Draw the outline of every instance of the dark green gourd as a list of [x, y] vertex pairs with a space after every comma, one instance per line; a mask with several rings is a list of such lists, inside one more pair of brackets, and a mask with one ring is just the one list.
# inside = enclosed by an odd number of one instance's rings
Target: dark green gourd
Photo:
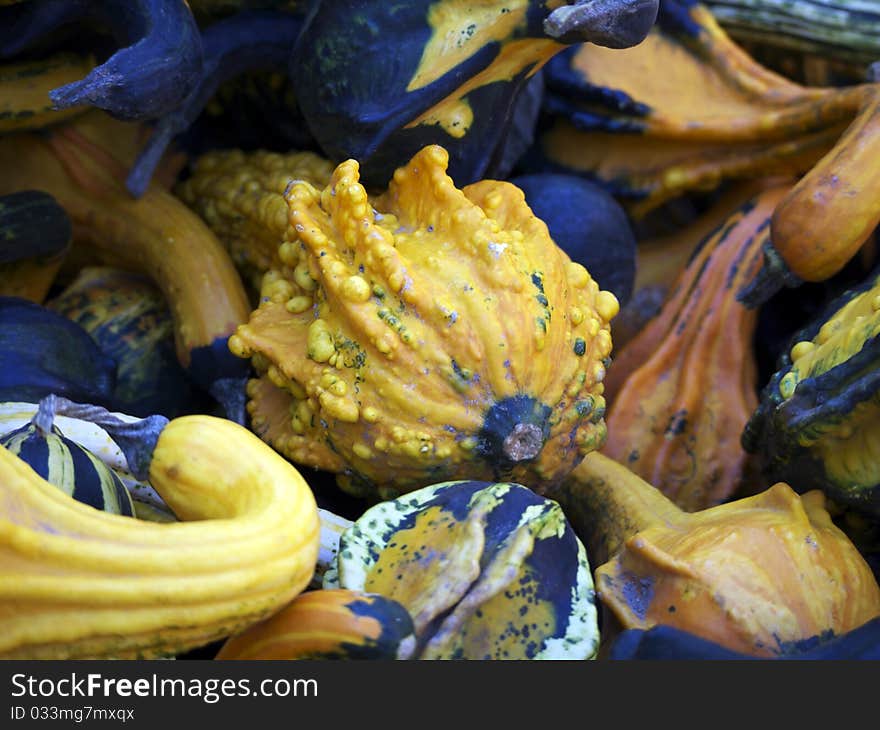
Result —
[[337, 163], [353, 157], [361, 163], [361, 180], [369, 187], [385, 187], [395, 170], [426, 145], [440, 144], [450, 152], [449, 173], [460, 187], [486, 177], [499, 177], [499, 165], [511, 159], [506, 147], [514, 122], [517, 101], [529, 81], [551, 57], [570, 44], [586, 41], [614, 48], [630, 47], [644, 39], [656, 17], [658, 0], [580, 0], [564, 4], [542, 0], [512, 0], [494, 3], [470, 3], [459, 0], [421, 0], [405, 3], [358, 2], [351, 0], [318, 3], [307, 19], [291, 55], [290, 74], [306, 124], [327, 156]]
[[62, 395], [72, 400], [111, 407], [116, 378], [116, 361], [104, 354], [83, 328], [73, 322], [43, 306], [19, 297], [0, 297], [0, 401], [20, 401], [35, 402], [50, 394]]

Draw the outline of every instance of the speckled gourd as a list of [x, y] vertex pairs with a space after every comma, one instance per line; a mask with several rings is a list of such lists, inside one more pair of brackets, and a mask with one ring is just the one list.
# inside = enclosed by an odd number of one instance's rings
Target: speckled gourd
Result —
[[287, 193], [290, 227], [278, 254], [283, 266], [266, 272], [259, 307], [229, 341], [232, 352], [251, 359], [261, 377], [249, 383], [249, 409], [254, 430], [292, 461], [337, 473], [340, 486], [348, 492], [387, 498], [442, 480], [460, 478], [515, 481], [537, 488], [559, 479], [605, 440], [603, 381], [612, 345], [609, 322], [620, 308], [614, 294], [601, 290], [583, 266], [576, 264], [551, 240], [546, 225], [526, 206], [522, 191], [508, 182], [484, 180], [459, 190], [446, 172], [448, 156], [442, 146], [426, 146], [396, 173], [386, 192], [371, 198], [359, 181], [357, 161], [340, 163], [323, 191], [304, 181], [294, 181]]

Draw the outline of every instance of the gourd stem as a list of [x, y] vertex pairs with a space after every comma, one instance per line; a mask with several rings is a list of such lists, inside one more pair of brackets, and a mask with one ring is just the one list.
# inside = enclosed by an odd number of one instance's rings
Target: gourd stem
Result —
[[574, 3], [560, 7], [550, 13], [543, 23], [543, 30], [549, 37], [566, 44], [590, 42], [600, 46], [619, 49], [632, 47], [644, 40], [656, 20], [659, 6], [658, 0], [578, 0]]
[[552, 491], [545, 495], [559, 502], [576, 533], [585, 544], [590, 564], [597, 567], [616, 555], [630, 537], [656, 524], [680, 524], [690, 516], [657, 489], [622, 464], [598, 452], [592, 452]]
[[32, 421], [35, 426], [44, 436], [52, 432], [57, 404], [57, 397], [54, 393], [49, 395], [40, 400], [37, 411]]
[[529, 423], [519, 423], [514, 427], [509, 435], [504, 439], [502, 448], [504, 456], [512, 462], [518, 462], [534, 458], [539, 454], [544, 444], [544, 436], [543, 431], [539, 426]]
[[53, 396], [55, 400], [55, 415], [62, 415], [91, 422], [105, 430], [122, 451], [128, 463], [129, 470], [139, 480], [149, 479], [149, 468], [159, 436], [170, 420], [160, 415], [155, 415], [129, 422], [124, 421], [103, 407], [89, 404], [80, 404], [58, 396]]

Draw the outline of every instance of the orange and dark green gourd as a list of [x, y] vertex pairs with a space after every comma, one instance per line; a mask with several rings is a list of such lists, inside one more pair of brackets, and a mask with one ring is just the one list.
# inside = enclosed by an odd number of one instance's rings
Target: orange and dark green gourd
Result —
[[602, 452], [626, 465], [663, 492], [681, 508], [692, 511], [713, 506], [728, 499], [740, 485], [748, 465], [748, 456], [739, 444], [742, 429], [757, 404], [757, 366], [751, 349], [758, 313], [737, 300], [737, 292], [760, 265], [762, 246], [768, 235], [770, 217], [776, 204], [790, 190], [790, 183], [777, 185], [758, 192], [730, 213], [721, 225], [704, 238], [674, 285], [660, 312], [621, 350], [607, 374], [608, 438]]
[[292, 660], [319, 659], [388, 660], [408, 658], [415, 644], [413, 620], [406, 609], [394, 599], [375, 593], [338, 588], [305, 591], [299, 595], [289, 604], [265, 620], [228, 639], [214, 658], [218, 660]]
[[548, 59], [571, 43], [588, 42], [619, 48], [640, 43], [656, 17], [658, 0], [455, 0], [421, 0], [405, 3], [339, 1], [319, 4], [308, 16], [291, 57], [290, 74], [304, 118], [325, 154], [337, 163], [353, 157], [361, 163], [363, 179], [368, 186], [385, 187], [395, 170], [426, 144], [441, 144], [449, 150], [452, 176], [462, 185], [493, 175], [502, 159], [517, 100], [527, 83]]
[[446, 171], [448, 158], [444, 148], [429, 145], [396, 173], [386, 192], [371, 199], [359, 181], [356, 161], [341, 163], [323, 191], [304, 181], [294, 182], [286, 196], [290, 211], [290, 230], [278, 253], [283, 267], [266, 273], [260, 305], [230, 339], [230, 350], [251, 360], [261, 377], [249, 384], [249, 410], [253, 429], [294, 462], [338, 473], [339, 484], [347, 491], [386, 498], [442, 480], [457, 478], [505, 479], [536, 487], [563, 477], [587, 452], [600, 446], [605, 439], [603, 381], [612, 345], [609, 323], [618, 311], [618, 301], [551, 241], [546, 224], [531, 213], [521, 190], [508, 182], [487, 180], [458, 189]]
[[789, 348], [780, 358], [779, 367], [761, 393], [760, 402], [743, 430], [742, 441], [744, 448], [760, 457], [762, 467], [770, 479], [787, 479], [797, 490], [820, 489], [831, 499], [872, 519], [880, 517], [880, 275], [875, 271], [863, 284], [842, 294], [806, 327], [793, 335]]
[[615, 51], [584, 43], [558, 53], [545, 67], [544, 111], [553, 120], [529, 154], [529, 166], [539, 169], [563, 169], [596, 179], [624, 201], [631, 215], [639, 217], [675, 197], [695, 191], [716, 189], [723, 180], [810, 173], [811, 169], [835, 146], [858, 113], [868, 85], [810, 87], [795, 82], [761, 65], [728, 36], [705, 5], [693, 0], [663, 0], [656, 23], [644, 41], [632, 48]]

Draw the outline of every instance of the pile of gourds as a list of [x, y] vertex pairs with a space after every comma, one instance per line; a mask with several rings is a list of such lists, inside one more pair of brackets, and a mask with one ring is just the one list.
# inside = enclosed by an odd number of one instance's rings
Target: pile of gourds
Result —
[[708, 6], [689, 0], [516, 0], [512, 3], [236, 1], [0, 1], [0, 166], [0, 658], [433, 659], [880, 658], [880, 286], [873, 238], [880, 219], [880, 85], [869, 79], [817, 87], [768, 68], [726, 34]]

